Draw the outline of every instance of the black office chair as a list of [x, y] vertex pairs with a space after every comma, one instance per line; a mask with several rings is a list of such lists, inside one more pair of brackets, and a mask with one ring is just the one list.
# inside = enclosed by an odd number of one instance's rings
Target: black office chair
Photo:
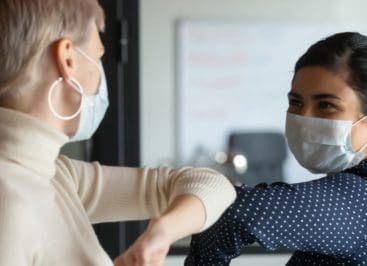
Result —
[[247, 160], [247, 168], [245, 172], [241, 174], [233, 170], [232, 172], [238, 180], [242, 183], [252, 186], [262, 182], [269, 183], [284, 181], [283, 165], [287, 157], [286, 142], [283, 133], [271, 132], [241, 132], [237, 133], [232, 133], [229, 138], [229, 154], [235, 155], [238, 154], [242, 154]]

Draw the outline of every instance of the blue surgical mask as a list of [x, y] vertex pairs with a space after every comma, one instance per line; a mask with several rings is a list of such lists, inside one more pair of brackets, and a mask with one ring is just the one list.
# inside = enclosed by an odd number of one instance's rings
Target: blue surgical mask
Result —
[[103, 119], [109, 104], [107, 84], [104, 70], [102, 64], [97, 63], [84, 52], [76, 47], [75, 49], [94, 65], [97, 67], [100, 73], [100, 80], [98, 88], [97, 94], [89, 96], [85, 94], [83, 87], [80, 84], [75, 78], [71, 78], [68, 82], [73, 88], [81, 94], [81, 103], [79, 108], [73, 115], [67, 116], [63, 116], [58, 113], [53, 106], [52, 101], [51, 102], [53, 91], [59, 83], [64, 79], [60, 78], [54, 82], [50, 88], [49, 93], [48, 101], [50, 109], [54, 116], [60, 119], [65, 120], [70, 120], [76, 118], [80, 113], [80, 118], [78, 127], [76, 133], [71, 137], [70, 142], [80, 141], [90, 139], [97, 129]]
[[344, 120], [336, 120], [308, 117], [287, 113], [286, 124], [286, 136], [290, 150], [301, 165], [313, 173], [335, 173], [357, 165], [366, 157], [362, 151], [367, 144], [357, 151], [354, 150], [351, 144], [351, 131], [352, 127], [367, 117], [364, 117], [353, 124], [352, 121]]

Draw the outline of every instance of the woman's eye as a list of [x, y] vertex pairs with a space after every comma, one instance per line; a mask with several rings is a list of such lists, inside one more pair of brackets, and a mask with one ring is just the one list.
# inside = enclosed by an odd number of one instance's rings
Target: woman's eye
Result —
[[329, 102], [320, 102], [318, 103], [318, 107], [319, 109], [328, 110], [333, 110], [338, 109], [336, 108], [338, 107], [333, 104]]
[[289, 99], [289, 106], [296, 107], [302, 107], [303, 105], [302, 101], [295, 99]]

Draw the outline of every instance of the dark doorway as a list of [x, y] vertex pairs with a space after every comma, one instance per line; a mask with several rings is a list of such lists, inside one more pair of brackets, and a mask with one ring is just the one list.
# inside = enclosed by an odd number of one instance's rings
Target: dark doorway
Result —
[[[139, 0], [101, 0], [99, 1], [105, 11], [106, 17], [106, 31], [102, 35], [102, 39], [105, 45], [106, 51], [103, 61], [108, 82], [109, 92], [110, 106], [105, 118], [99, 129], [93, 138], [91, 151], [91, 159], [96, 160], [106, 165], [135, 166], [139, 166], [140, 162], [139, 94], [139, 27], [138, 23], [139, 19]], [[142, 222], [130, 222], [128, 223], [118, 223], [100, 224], [95, 226], [95, 230], [102, 245], [109, 255], [114, 258], [129, 246], [136, 238], [142, 230]]]

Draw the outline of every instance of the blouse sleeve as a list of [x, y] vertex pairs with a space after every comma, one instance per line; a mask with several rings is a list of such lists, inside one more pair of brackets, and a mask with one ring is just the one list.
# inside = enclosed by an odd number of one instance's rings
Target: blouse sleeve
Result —
[[213, 170], [205, 168], [183, 168], [175, 170], [168, 168], [136, 168], [103, 166], [96, 162], [90, 163], [74, 160], [61, 156], [57, 162], [58, 174], [71, 181], [84, 207], [93, 223], [105, 222], [147, 219], [161, 214], [177, 196], [190, 194], [195, 196], [202, 201], [206, 212], [206, 221], [202, 230], [206, 229], [215, 222], [229, 205], [235, 200], [236, 194], [232, 185], [224, 176]]
[[215, 225], [203, 233], [193, 236], [190, 248], [190, 252], [185, 265], [214, 265], [229, 265], [230, 260], [239, 255], [245, 246], [256, 241], [268, 250], [275, 250], [281, 247], [297, 250], [320, 253], [338, 258], [349, 258], [360, 251], [362, 244], [366, 235], [366, 201], [367, 195], [366, 182], [364, 178], [348, 173], [340, 173], [335, 175], [325, 177], [314, 181], [290, 185], [283, 183], [275, 183], [271, 185], [261, 184], [253, 188], [242, 186], [237, 188], [238, 197], [234, 204], [227, 210]]

